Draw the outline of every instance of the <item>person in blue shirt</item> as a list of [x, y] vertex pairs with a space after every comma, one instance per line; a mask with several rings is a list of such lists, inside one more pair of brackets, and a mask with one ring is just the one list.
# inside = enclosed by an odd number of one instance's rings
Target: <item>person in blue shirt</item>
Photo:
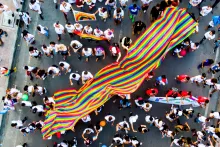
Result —
[[[215, 53], [217, 48], [219, 48], [220, 46], [220, 34], [217, 39], [218, 40], [215, 40], [214, 44], [215, 42], [215, 46], [213, 52]], [[219, 29], [220, 29], [220, 28], [219, 27]]]
[[203, 60], [202, 63], [201, 62], [198, 66], [198, 69], [202, 68], [200, 69], [202, 69], [206, 66], [211, 66], [214, 62], [214, 60], [212, 59], [205, 59], [207, 60]]
[[209, 28], [213, 28], [213, 27], [217, 26], [219, 32], [220, 30], [220, 16], [213, 16], [211, 21], [210, 21], [208, 26], [206, 28], [207, 31]]
[[135, 4], [133, 4], [129, 6], [129, 10], [128, 13], [130, 14], [130, 18], [132, 21], [133, 23], [135, 21], [135, 17], [139, 14], [137, 13], [142, 9], [140, 7]]

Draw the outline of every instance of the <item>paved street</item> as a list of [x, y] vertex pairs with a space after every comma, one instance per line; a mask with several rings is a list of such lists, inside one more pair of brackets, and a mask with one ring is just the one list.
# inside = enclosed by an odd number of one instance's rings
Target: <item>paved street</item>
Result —
[[[177, 84], [173, 77], [179, 74], [187, 74], [193, 76], [197, 75], [203, 72], [207, 72], [207, 68], [202, 71], [197, 71], [197, 66], [202, 60], [211, 58], [218, 62], [220, 61], [219, 54], [219, 50], [214, 55], [213, 50], [214, 45], [212, 41], [205, 41], [197, 51], [187, 54], [187, 56], [181, 59], [172, 56], [172, 52], [168, 54], [160, 67], [155, 71], [156, 75], [151, 81], [145, 81], [142, 85], [131, 97], [134, 98], [139, 95], [147, 99], [148, 98], [145, 94], [145, 90], [148, 88], [154, 87], [155, 78], [163, 74], [167, 76], [169, 81], [169, 85], [164, 87], [158, 87], [159, 91], [158, 96], [164, 96], [167, 90], [172, 87], [176, 87], [181, 90], [190, 90], [194, 96], [203, 95], [208, 96], [209, 89], [207, 88], [198, 87], [194, 84]], [[54, 64], [58, 65], [58, 64], [62, 59], [61, 55], [56, 55], [53, 59], [43, 56], [40, 60], [33, 58], [29, 59], [28, 47], [22, 38], [16, 49], [15, 57], [13, 62], [18, 70], [10, 79], [9, 88], [17, 84], [18, 89], [23, 90], [24, 85], [32, 85], [37, 84], [46, 87], [48, 90], [47, 96], [52, 96], [55, 91], [62, 89], [73, 87], [79, 89], [80, 87], [76, 85], [70, 86], [69, 81], [69, 74], [60, 76], [53, 79], [49, 77], [44, 81], [38, 80], [30, 81], [23, 69], [23, 65], [36, 66], [45, 69]], [[6, 118], [4, 132], [2, 136], [2, 141], [3, 147], [13, 147], [24, 142], [28, 143], [30, 147], [52, 147], [54, 141], [59, 142], [65, 139], [70, 139], [76, 136], [78, 140], [79, 147], [84, 147], [83, 140], [81, 137], [82, 131], [89, 125], [82, 122], [78, 122], [75, 128], [76, 132], [72, 132], [70, 131], [60, 139], [58, 139], [54, 136], [52, 140], [42, 140], [41, 132], [37, 131], [24, 137], [19, 131], [10, 127], [10, 121], [22, 118], [28, 115], [28, 123], [36, 120], [45, 119], [31, 113], [29, 108], [22, 108], [18, 105], [16, 111], [8, 113]], [[65, 20], [62, 13], [58, 9], [56, 10], [52, 0], [47, 1], [42, 4], [44, 20], [42, 21], [37, 14], [28, 8], [28, 1], [25, 2], [25, 8], [30, 14], [33, 19], [28, 31], [35, 36], [36, 41], [35, 48], [36, 46], [39, 50], [43, 44], [49, 45], [50, 40], [57, 42], [57, 37], [52, 24], [59, 20], [62, 25], [65, 25]], [[146, 112], [135, 107], [121, 110], [118, 109], [119, 101], [115, 103], [110, 101], [105, 104], [104, 110], [97, 116], [93, 113], [91, 114], [92, 124], [96, 123], [98, 120], [102, 120], [107, 113], [110, 112], [117, 117], [115, 124], [121, 121], [123, 116], [129, 116], [129, 112], [137, 113], [139, 116], [137, 123], [133, 126], [137, 129], [140, 124], [145, 124], [145, 120]], [[95, 63], [95, 57], [92, 57], [89, 63], [86, 63], [84, 59], [80, 61], [77, 58], [77, 56], [73, 51], [71, 57], [67, 57], [67, 62], [71, 64], [72, 70], [81, 72], [87, 70], [94, 74], [105, 66], [115, 61], [111, 56], [106, 42], [100, 42], [99, 45], [103, 46], [107, 53], [106, 59]], [[119, 42], [120, 38], [127, 36], [131, 36], [133, 43], [137, 36], [132, 36], [131, 30], [132, 24], [127, 15], [128, 11], [126, 8], [125, 13], [125, 17], [121, 25], [115, 26], [112, 18], [107, 20], [107, 22], [102, 22], [97, 15], [97, 21], [92, 22], [82, 22], [83, 25], [90, 23], [92, 27], [98, 26], [103, 30], [110, 28], [114, 29], [114, 39], [110, 42]], [[160, 133], [157, 128], [151, 127], [149, 132], [145, 134], [128, 132], [130, 135], [135, 136], [142, 142], [144, 147], [168, 147], [171, 139], [167, 138], [162, 139]], [[115, 133], [115, 125], [114, 127], [107, 125], [100, 134], [99, 139], [90, 146], [94, 147], [98, 147], [102, 144], [110, 145], [112, 139]], [[220, 14], [220, 7], [214, 9], [213, 14], [210, 13], [208, 16], [201, 18], [199, 26], [199, 34], [193, 34], [190, 38], [193, 42], [197, 42], [201, 40], [205, 32], [204, 28], [207, 26], [213, 15]], [[165, 112], [170, 110], [170, 105], [155, 103], [153, 103], [153, 108], [148, 114], [162, 118], [171, 128], [175, 125], [170, 123], [165, 118]], [[199, 108], [196, 109], [196, 112], [208, 113], [212, 110], [216, 110], [217, 105], [218, 93], [216, 92], [212, 97], [211, 102], [207, 110], [203, 110]], [[48, 39], [44, 36], [37, 34], [36, 27], [39, 24], [48, 27], [50, 32], [50, 38]], [[154, 0], [147, 12], [147, 14], [143, 14], [139, 19], [143, 21], [148, 26], [150, 25], [149, 14], [152, 7], [162, 0]], [[84, 47], [93, 47], [97, 46], [97, 42], [90, 42], [80, 39], [77, 35], [73, 38], [81, 41]], [[180, 119], [183, 124], [186, 120], [191, 127], [201, 129], [201, 126], [194, 123], [192, 119], [187, 121], [184, 117]], [[72, 40], [68, 34], [65, 34], [60, 42], [68, 46]], [[42, 97], [36, 96], [30, 99], [42, 104]], [[184, 0], [179, 7], [187, 7], [188, 0]], [[189, 12], [194, 12], [197, 18], [199, 14], [197, 9], [190, 9]], [[104, 3], [97, 2], [96, 8], [92, 12], [93, 14], [97, 8], [104, 5]], [[68, 17], [71, 23], [75, 23], [73, 16], [69, 14]], [[208, 0], [202, 4], [202, 6], [214, 3]], [[122, 48], [122, 58], [126, 54]], [[191, 136], [191, 133], [187, 133], [183, 136]], [[210, 78], [214, 75], [208, 74], [208, 78]], [[86, 7], [86, 12], [89, 12], [87, 6]], [[139, 0], [137, 4], [141, 4]]]

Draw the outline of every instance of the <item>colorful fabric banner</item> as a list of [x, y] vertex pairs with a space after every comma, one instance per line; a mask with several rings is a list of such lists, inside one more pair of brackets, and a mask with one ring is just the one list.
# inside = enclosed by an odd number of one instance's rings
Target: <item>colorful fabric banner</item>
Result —
[[110, 99], [110, 96], [116, 94], [129, 94], [135, 92], [145, 79], [148, 72], [157, 68], [165, 57], [167, 53], [186, 38], [192, 34], [195, 30], [196, 23], [184, 9], [172, 8], [168, 8], [164, 11], [164, 15], [149, 26], [145, 31], [131, 46], [122, 61], [118, 63], [113, 63], [105, 67], [95, 74], [94, 78], [86, 82], [78, 91], [74, 89], [61, 90], [55, 93], [54, 96], [56, 103], [54, 110], [49, 110], [46, 116], [45, 125], [42, 129], [43, 138], [45, 139], [58, 132], [66, 130], [73, 130], [77, 122], [83, 117], [97, 109]]
[[198, 102], [197, 102], [195, 97], [181, 99], [181, 97], [175, 97], [177, 98], [169, 97], [168, 96], [168, 101], [167, 103], [166, 97], [151, 97], [147, 100], [154, 102], [156, 102], [165, 104], [180, 105], [192, 105], [194, 107], [198, 107], [200, 106]]
[[73, 33], [81, 37], [82, 38], [86, 39], [99, 40], [99, 41], [103, 40], [107, 40], [108, 39], [103, 36], [104, 37], [98, 37], [94, 35], [90, 34], [84, 34], [78, 31], [73, 31]]
[[96, 21], [96, 16], [93, 14], [83, 12], [79, 11], [77, 11], [73, 10], [73, 14], [76, 22], [83, 21]]

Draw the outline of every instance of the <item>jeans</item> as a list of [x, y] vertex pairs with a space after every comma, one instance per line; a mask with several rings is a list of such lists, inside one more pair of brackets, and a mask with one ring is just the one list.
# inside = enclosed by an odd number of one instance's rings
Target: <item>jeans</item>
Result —
[[111, 10], [114, 9], [114, 6], [107, 5], [107, 9], [108, 11], [110, 17], [111, 15]]
[[49, 37], [49, 30], [46, 30], [45, 28], [45, 34], [43, 34], [47, 37]]

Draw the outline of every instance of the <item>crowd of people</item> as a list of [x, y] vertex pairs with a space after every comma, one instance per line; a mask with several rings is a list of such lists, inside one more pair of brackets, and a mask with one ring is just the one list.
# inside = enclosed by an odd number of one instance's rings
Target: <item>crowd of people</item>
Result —
[[[97, 44], [95, 48], [84, 47], [80, 40], [73, 39], [77, 33], [92, 35], [97, 37], [104, 38], [107, 43], [110, 54], [118, 63], [122, 56], [121, 49], [128, 50], [133, 41], [129, 36], [120, 38], [120, 43], [113, 42], [114, 34], [114, 30], [109, 28], [103, 31], [98, 26], [94, 28], [89, 24], [84, 26], [78, 22], [74, 24], [69, 22], [68, 14], [73, 10], [72, 6], [74, 5], [82, 11], [84, 11], [87, 4], [90, 11], [96, 8], [96, 0], [68, 0], [68, 2], [63, 1], [59, 4], [58, 0], [54, 0], [55, 9], [59, 8], [65, 19], [66, 23], [64, 26], [57, 21], [50, 27], [54, 27], [58, 42], [62, 40], [62, 36], [67, 32], [72, 40], [69, 45], [67, 45], [53, 41], [48, 44], [43, 44], [40, 49], [35, 47], [36, 42], [35, 36], [28, 31], [32, 19], [30, 13], [21, 10], [19, 14], [25, 25], [21, 35], [28, 47], [30, 58], [35, 58], [39, 60], [42, 58], [52, 58], [59, 55], [63, 56], [63, 61], [52, 65], [46, 69], [39, 67], [24, 65], [23, 70], [33, 83], [36, 79], [43, 80], [47, 78], [56, 78], [68, 73], [70, 85], [82, 85], [94, 77], [90, 71], [82, 71], [82, 73], [72, 70], [71, 64], [66, 61], [72, 54], [76, 54], [79, 60], [83, 59], [87, 62], [92, 61], [91, 56], [95, 56], [96, 63], [104, 60], [107, 54], [103, 46], [97, 45], [100, 41], [95, 40]], [[166, 137], [171, 139], [171, 145], [194, 147], [214, 147], [214, 144], [220, 136], [220, 131], [218, 127], [210, 123], [211, 119], [220, 120], [220, 112], [211, 111], [207, 117], [199, 113], [194, 118], [195, 123], [201, 124], [201, 130], [191, 128], [187, 122], [181, 122], [179, 118], [184, 117], [187, 119], [193, 118], [194, 110], [191, 106], [184, 108], [172, 105], [170, 110], [164, 113], [165, 118], [172, 123], [177, 122], [171, 128], [165, 123], [163, 119], [147, 114], [145, 118], [146, 124], [141, 124], [136, 129], [134, 125], [139, 118], [137, 114], [131, 112], [122, 118], [117, 118], [112, 114], [108, 114], [94, 125], [90, 123], [92, 119], [89, 114], [82, 118], [82, 122], [90, 125], [83, 130], [82, 137], [86, 146], [92, 146], [92, 143], [97, 140], [99, 135], [103, 130], [106, 125], [110, 125], [115, 126], [115, 134], [109, 146], [119, 146], [129, 145], [135, 147], [145, 144], [135, 136], [130, 135], [130, 131], [135, 132], [146, 133], [150, 131], [149, 127], [155, 126], [161, 134], [162, 138]], [[29, 107], [31, 112], [41, 117], [45, 114], [48, 109], [54, 109], [56, 103], [53, 97], [47, 96], [47, 88], [36, 84], [24, 86], [23, 90], [19, 90], [16, 86], [12, 88], [7, 89], [6, 94], [2, 99], [4, 103], [4, 110], [11, 111], [15, 110], [18, 103], [22, 107]], [[128, 5], [128, 0], [119, 0], [120, 7], [117, 7], [117, 0], [106, 0], [103, 7], [98, 8], [94, 15], [98, 14], [103, 22], [105, 22], [112, 17], [116, 26], [124, 20], [125, 14], [127, 10], [132, 23], [132, 35], [138, 35], [146, 29], [146, 25], [143, 21], [137, 20], [138, 15], [146, 13], [153, 0], [141, 0], [141, 6], [138, 6], [135, 1]], [[215, 29], [216, 26], [220, 33], [220, 16], [213, 16], [206, 28], [207, 31], [204, 36], [200, 41], [193, 42], [190, 38], [187, 38], [174, 49], [173, 55], [182, 58], [189, 52], [197, 50], [207, 40], [214, 40], [214, 45], [213, 52], [215, 53], [220, 44], [220, 36], [216, 40], [217, 33]], [[220, 77], [207, 79], [208, 73], [202, 73], [201, 75], [191, 76], [183, 74], [176, 76], [175, 80], [180, 83], [185, 83], [189, 82], [204, 86], [212, 89], [208, 96], [212, 98], [212, 94], [220, 89], [218, 82]], [[213, 12], [220, 0], [215, 0], [212, 5], [202, 6], [203, 0], [189, 0], [187, 12], [193, 7], [199, 9], [199, 15], [196, 19], [195, 14], [189, 13], [197, 23], [195, 34], [199, 32], [199, 24], [202, 20], [202, 18]], [[44, 120], [27, 122], [29, 120], [26, 116], [24, 119], [11, 121], [11, 126], [19, 130], [25, 136], [37, 130], [41, 130], [44, 125]], [[176, 7], [183, 1], [179, 0], [164, 0], [152, 7], [150, 14], [150, 20], [152, 23], [162, 16], [164, 10], [168, 7]], [[184, 104], [184, 100], [193, 96], [191, 91], [182, 90], [172, 87], [164, 94], [168, 103], [170, 98], [181, 97], [181, 104]], [[156, 86], [162, 86], [169, 85], [166, 75], [162, 75], [156, 78], [154, 87], [146, 90], [146, 94], [150, 97], [155, 97], [159, 92]], [[198, 69], [209, 68], [208, 72], [214, 74], [220, 71], [220, 63], [215, 63], [214, 59], [207, 59], [198, 65]], [[138, 96], [134, 101], [137, 108], [148, 113], [154, 105], [142, 97]], [[117, 96], [120, 97], [119, 104], [119, 110], [132, 107], [132, 99], [130, 94]], [[41, 7], [41, 2], [37, 0], [31, 0], [29, 3], [29, 9], [38, 13], [40, 18], [44, 21], [43, 11]], [[77, 147], [77, 137], [70, 140], [64, 140], [59, 143], [54, 143], [54, 147]], [[36, 28], [38, 35], [43, 35], [49, 39], [50, 35], [49, 29], [45, 26], [38, 24]], [[202, 96], [198, 96], [196, 101], [202, 108], [206, 107], [210, 100], [210, 98]], [[17, 71], [16, 67], [12, 69], [5, 67], [0, 67], [1, 74], [5, 76], [9, 76]], [[41, 105], [34, 101], [24, 100], [24, 95], [28, 97], [35, 97], [36, 94], [44, 98]], [[182, 132], [191, 132], [192, 137], [183, 137], [177, 138], [176, 135]], [[7, 13], [10, 11], [6, 5], [0, 4], [0, 12]], [[155, 74], [152, 70], [146, 76], [146, 81], [152, 80]], [[8, 34], [4, 30], [0, 29], [0, 44], [3, 44], [1, 37]], [[96, 116], [102, 113], [104, 105], [95, 111]], [[56, 133], [56, 135], [59, 139], [66, 131]], [[27, 147], [27, 142], [22, 145], [16, 147]], [[95, 41], [91, 38], [87, 38], [88, 42]], [[112, 103], [116, 103], [117, 98]], [[97, 1], [102, 3], [102, 0]]]

